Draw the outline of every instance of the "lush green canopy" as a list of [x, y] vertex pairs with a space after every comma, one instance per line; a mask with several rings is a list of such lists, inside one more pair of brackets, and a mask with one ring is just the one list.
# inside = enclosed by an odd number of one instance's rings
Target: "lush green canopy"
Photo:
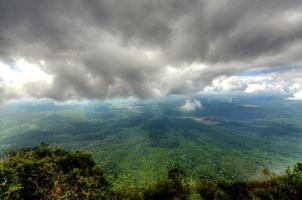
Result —
[[296, 164], [293, 169], [289, 169], [282, 175], [276, 176], [267, 169], [263, 170], [263, 173], [267, 178], [261, 181], [237, 182], [211, 182], [207, 180], [194, 181], [185, 175], [185, 169], [177, 165], [170, 169], [167, 178], [140, 188], [121, 188], [118, 190], [112, 188], [110, 183], [106, 180], [102, 170], [95, 163], [90, 154], [81, 152], [72, 152], [57, 148], [52, 148], [49, 145], [43, 144], [32, 148], [26, 148], [8, 152], [0, 162], [0, 199], [9, 200], [28, 199], [32, 200], [39, 199], [66, 199], [70, 200], [75, 199], [109, 199], [122, 200], [126, 199], [163, 200], [207, 199], [211, 200], [230, 199], [234, 200], [275, 199], [285, 199], [298, 200], [302, 199], [302, 163]]
[[10, 152], [6, 155], [4, 160], [0, 164], [0, 199], [73, 199], [101, 199], [105, 198], [109, 184], [105, 179], [101, 170], [96, 165], [90, 154], [79, 152], [71, 152], [60, 149], [52, 149], [47, 145], [43, 144], [33, 148], [26, 148]]

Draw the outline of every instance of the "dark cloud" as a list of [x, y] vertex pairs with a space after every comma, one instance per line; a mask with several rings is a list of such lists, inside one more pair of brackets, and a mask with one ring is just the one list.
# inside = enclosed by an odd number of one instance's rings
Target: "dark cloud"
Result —
[[[188, 93], [200, 90], [207, 85], [215, 78], [222, 75], [231, 75], [238, 72], [263, 66], [270, 67], [278, 65], [296, 64], [301, 63], [302, 45], [302, 0], [190, 0], [186, 1], [180, 0], [91, 0], [87, 1], [81, 0], [29, 0], [25, 1], [13, 0], [0, 0], [0, 61], [9, 63], [19, 58], [24, 58], [30, 62], [39, 63], [42, 59], [46, 63], [40, 67], [54, 78], [51, 84], [30, 83], [23, 87], [28, 96], [41, 97], [47, 97], [59, 100], [63, 100], [71, 98], [105, 98], [135, 96], [143, 98], [174, 93]], [[198, 68], [193, 66], [200, 63], [207, 66]]]

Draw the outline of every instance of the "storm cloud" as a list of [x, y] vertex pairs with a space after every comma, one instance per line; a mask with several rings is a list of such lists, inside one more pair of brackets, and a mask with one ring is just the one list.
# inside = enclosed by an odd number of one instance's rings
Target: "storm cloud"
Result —
[[14, 0], [0, 0], [0, 62], [4, 65], [10, 66], [12, 72], [18, 60], [23, 60], [36, 66], [47, 75], [48, 80], [27, 80], [17, 87], [10, 86], [11, 81], [0, 75], [0, 101], [25, 96], [40, 98], [49, 98], [62, 101], [69, 99], [100, 99], [131, 96], [145, 98], [175, 94], [188, 94], [200, 91], [212, 85], [215, 80], [220, 77], [230, 77], [247, 70], [289, 65], [296, 65], [298, 73], [292, 73], [290, 79], [295, 79], [297, 84], [302, 84], [297, 74], [301, 74], [302, 52], [302, 0], [186, 0], [88, 0], [28, 0], [24, 1]]

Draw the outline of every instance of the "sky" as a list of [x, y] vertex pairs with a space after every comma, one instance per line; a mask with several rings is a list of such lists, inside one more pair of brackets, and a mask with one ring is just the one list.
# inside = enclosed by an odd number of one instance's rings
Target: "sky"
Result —
[[[105, 99], [133, 97], [143, 99], [162, 97], [173, 94], [190, 95], [203, 91], [240, 91], [246, 93], [278, 93], [286, 95], [292, 100], [302, 100], [302, 0], [138, 0], [25, 0], [0, 0], [0, 103], [23, 98], [51, 99], [56, 101]], [[187, 110], [203, 106], [191, 100], [182, 108]]]

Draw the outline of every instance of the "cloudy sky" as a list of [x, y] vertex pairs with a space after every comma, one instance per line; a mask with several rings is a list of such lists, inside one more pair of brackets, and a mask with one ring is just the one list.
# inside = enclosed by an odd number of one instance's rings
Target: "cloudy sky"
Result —
[[148, 98], [173, 94], [191, 94], [201, 91], [240, 91], [248, 93], [267, 92], [275, 92], [285, 94], [291, 99], [302, 99], [302, 0], [151, 0], [0, 0], [0, 102], [27, 97], [38, 98], [48, 98], [60, 101], [75, 99], [104, 99], [129, 97]]

